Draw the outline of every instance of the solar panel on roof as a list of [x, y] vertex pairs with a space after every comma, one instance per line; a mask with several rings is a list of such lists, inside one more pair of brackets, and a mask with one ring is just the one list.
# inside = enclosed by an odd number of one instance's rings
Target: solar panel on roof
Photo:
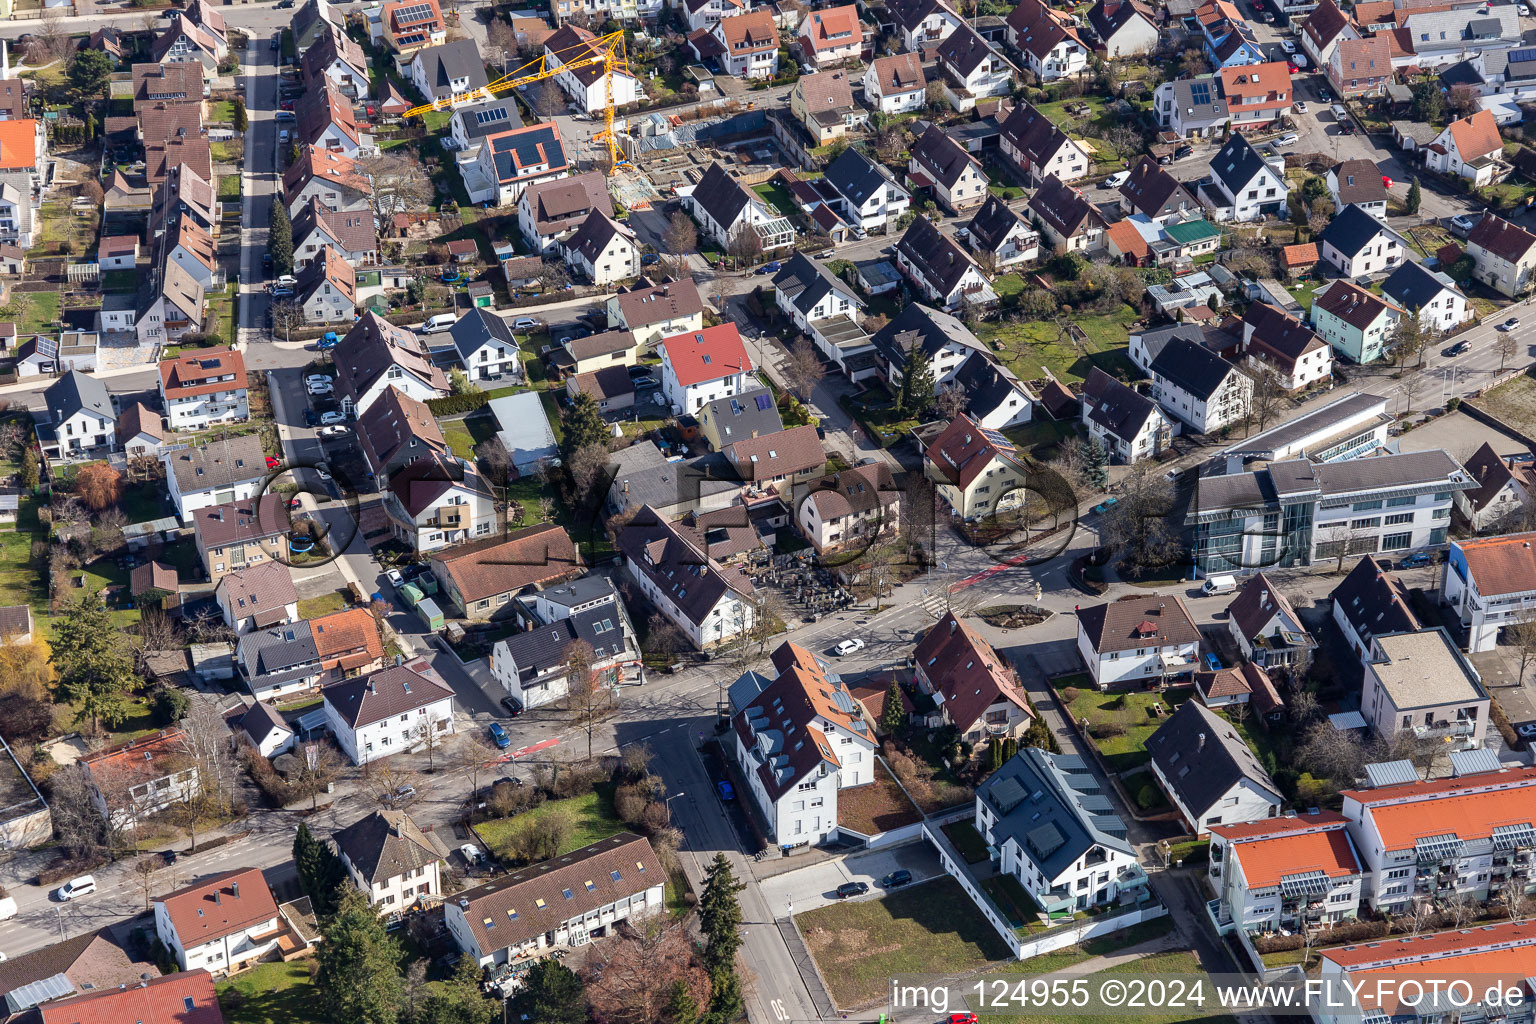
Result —
[[476, 111], [475, 116], [478, 124], [489, 124], [507, 120], [508, 114], [504, 106], [496, 106], [498, 107], [484, 109]]
[[431, 15], [432, 7], [428, 4], [421, 4], [398, 10], [395, 15], [397, 22], [407, 22], [425, 19]]
[[770, 396], [766, 394], [756, 396], [757, 408], [761, 411], [767, 411], [772, 405], [772, 400]]
[[1524, 48], [1510, 51], [1508, 52], [1508, 62], [1536, 61], [1536, 48]]
[[1191, 98], [1194, 103], [1198, 105], [1208, 104], [1211, 100], [1210, 85], [1208, 82], [1196, 82], [1191, 87]]

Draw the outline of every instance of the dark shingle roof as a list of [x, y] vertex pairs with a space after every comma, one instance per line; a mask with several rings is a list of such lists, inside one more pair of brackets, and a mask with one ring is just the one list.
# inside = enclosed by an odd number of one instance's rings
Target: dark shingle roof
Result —
[[966, 412], [974, 419], [980, 421], [999, 409], [1011, 398], [1022, 401], [1026, 407], [1035, 397], [1009, 372], [1002, 367], [986, 352], [976, 351], [968, 355], [955, 373], [953, 380], [966, 393]]
[[961, 145], [935, 124], [930, 124], [928, 128], [913, 146], [910, 154], [932, 178], [947, 188], [953, 187], [963, 174], [967, 167], [975, 167], [980, 174], [980, 163]]
[[1118, 438], [1129, 441], [1138, 435], [1157, 408], [1154, 402], [1111, 377], [1095, 366], [1083, 385], [1083, 399], [1089, 409], [1089, 418]]
[[354, 729], [416, 710], [441, 700], [454, 698], [454, 691], [423, 656], [381, 671], [331, 684], [323, 688], [324, 699], [336, 710], [339, 717]]
[[891, 182], [883, 169], [860, 151], [849, 147], [826, 168], [824, 180], [856, 207], [860, 207], [877, 189]]
[[1365, 556], [1330, 595], [1336, 610], [1342, 613], [1363, 643], [1369, 646], [1373, 636], [1420, 630], [1421, 625], [1408, 603], [1406, 591], [1401, 582], [1371, 556]]
[[897, 249], [916, 268], [918, 273], [942, 294], [947, 295], [955, 289], [968, 269], [977, 267], [971, 257], [952, 238], [942, 233], [929, 219], [920, 216], [913, 221], [898, 243]]
[[1234, 195], [1246, 187], [1267, 166], [1261, 156], [1241, 133], [1233, 133], [1229, 140], [1212, 160], [1210, 166], [1212, 172], [1227, 188]]
[[1468, 235], [1468, 245], [1476, 244], [1497, 256], [1510, 262], [1518, 262], [1536, 243], [1536, 236], [1522, 228], [1490, 213], [1483, 216]]
[[1060, 877], [1094, 846], [1108, 847], [1128, 856], [1134, 856], [1124, 821], [1119, 817], [1087, 764], [1076, 754], [1051, 754], [1029, 746], [1005, 763], [978, 788], [975, 796], [995, 812], [997, 819], [991, 830], [999, 845], [1011, 838], [1049, 881]]
[[675, 606], [694, 623], [702, 623], [729, 589], [747, 597], [756, 591], [751, 582], [739, 569], [725, 567], [707, 556], [693, 537], [660, 516], [649, 506], [644, 506], [620, 534], [619, 548], [636, 570], [645, 574]]
[[1393, 307], [1372, 293], [1361, 288], [1346, 280], [1334, 281], [1324, 292], [1314, 295], [1314, 310], [1320, 309], [1335, 316], [1354, 327], [1363, 329], [1375, 322], [1382, 312]]
[[1127, 201], [1133, 211], [1152, 217], [1159, 215], [1171, 202], [1176, 205], [1181, 192], [1189, 209], [1197, 209], [1199, 205], [1180, 182], [1149, 157], [1144, 156], [1132, 169], [1130, 176], [1120, 189], [1120, 193]]
[[939, 44], [938, 53], [939, 60], [954, 69], [962, 78], [967, 77], [986, 60], [996, 55], [991, 46], [969, 24], [962, 24]]
[[462, 134], [469, 139], [481, 138], [511, 129], [523, 127], [520, 111], [514, 99], [508, 97], [462, 107], [454, 112], [454, 117], [463, 127]]
[[[813, 261], [803, 252], [797, 251], [772, 280], [774, 289], [783, 294], [803, 313], [807, 313], [831, 291], [840, 287], [840, 282], [822, 263]], [[841, 286], [843, 291], [848, 292], [847, 286]]]
[[111, 421], [116, 418], [109, 392], [105, 383], [99, 379], [71, 369], [67, 374], [56, 381], [44, 392], [44, 400], [56, 426], [79, 412], [90, 412]]
[[1329, 244], [1345, 255], [1352, 258], [1368, 246], [1381, 232], [1389, 230], [1385, 224], [1355, 204], [1345, 205], [1318, 237], [1319, 244]]
[[1102, 225], [1102, 219], [1088, 200], [1077, 190], [1061, 182], [1053, 173], [1048, 176], [1029, 202], [1029, 209], [1036, 214], [1049, 226], [1063, 237], [1070, 238], [1097, 224]]
[[250, 668], [252, 675], [267, 681], [275, 675], [292, 673], [295, 677], [312, 674], [319, 670], [319, 654], [314, 642], [309, 622], [303, 620], [293, 623], [254, 631], [240, 637], [238, 647], [239, 661]]
[[1461, 294], [1454, 281], [1442, 273], [1430, 270], [1414, 260], [1407, 260], [1394, 271], [1382, 284], [1382, 293], [1404, 308], [1416, 312], [1438, 296], [1443, 289], [1456, 294]]
[[1150, 372], [1167, 380], [1182, 390], [1203, 401], [1208, 401], [1237, 368], [1204, 346], [1182, 337], [1174, 337], [1167, 342], [1150, 364]]
[[1034, 235], [1034, 233], [1021, 216], [996, 195], [989, 195], [987, 200], [970, 221], [968, 227], [973, 244], [981, 250], [995, 251], [1014, 228], [1021, 226]]
[[730, 228], [753, 199], [743, 185], [728, 173], [724, 166], [716, 162], [711, 164], [694, 189], [692, 196], [694, 202], [709, 214], [715, 222], [725, 228]]
[[[411, 61], [421, 61], [425, 74], [424, 79], [431, 92], [430, 99], [443, 99], [455, 94], [483, 87], [490, 83], [476, 43], [473, 39], [460, 39], [421, 49]], [[453, 79], [468, 78], [468, 85], [456, 90], [452, 85]]]
[[1238, 735], [1234, 726], [1194, 699], [1186, 702], [1147, 740], [1146, 747], [1156, 765], [1182, 804], [1198, 819], [1233, 787], [1245, 779], [1274, 796], [1276, 804], [1281, 802], [1277, 787], [1253, 752]]
[[429, 866], [441, 858], [428, 838], [404, 811], [379, 810], [335, 833], [333, 837], [339, 851], [345, 854], [369, 884], [402, 876], [411, 871]]
[[980, 351], [983, 344], [955, 317], [919, 303], [911, 303], [903, 308], [894, 318], [874, 335], [872, 343], [886, 361], [897, 368], [904, 367], [913, 351], [918, 350], [926, 359], [930, 359], [951, 342]]

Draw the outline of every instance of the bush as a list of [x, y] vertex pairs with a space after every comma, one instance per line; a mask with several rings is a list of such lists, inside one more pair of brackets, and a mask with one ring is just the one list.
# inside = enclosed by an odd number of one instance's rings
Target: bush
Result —
[[648, 788], [642, 783], [633, 783], [620, 786], [615, 793], [614, 802], [615, 813], [627, 824], [634, 825], [640, 822], [650, 800]]
[[1149, 783], [1141, 787], [1136, 796], [1137, 805], [1144, 810], [1150, 809], [1159, 803], [1160, 795], [1156, 787]]
[[1127, 731], [1125, 726], [1117, 722], [1107, 722], [1091, 725], [1090, 732], [1095, 739], [1100, 739], [1125, 735]]
[[1080, 697], [1080, 691], [1075, 687], [1068, 686], [1061, 693], [1062, 700], [1069, 705], [1075, 702]]
[[164, 728], [177, 723], [189, 713], [191, 706], [191, 701], [184, 691], [177, 687], [163, 684], [155, 690], [151, 707], [153, 723], [158, 727]]
[[434, 415], [440, 417], [469, 413], [484, 407], [490, 402], [490, 395], [486, 392], [482, 391], [478, 393], [454, 395], [428, 400], [427, 405]]

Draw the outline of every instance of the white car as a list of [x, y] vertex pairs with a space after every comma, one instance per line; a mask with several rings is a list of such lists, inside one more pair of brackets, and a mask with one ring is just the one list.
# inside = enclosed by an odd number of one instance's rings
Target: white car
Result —
[[536, 319], [528, 317], [520, 317], [513, 321], [513, 328], [519, 330], [532, 330], [541, 326], [540, 322]]
[[834, 649], [838, 656], [843, 657], [853, 654], [863, 649], [865, 645], [863, 640], [856, 638], [852, 638], [843, 641], [836, 645]]
[[307, 390], [310, 395], [332, 394], [334, 390], [334, 386], [328, 381], [323, 383], [318, 383], [312, 382], [306, 385]]
[[320, 418], [321, 424], [325, 426], [344, 424], [346, 419], [344, 414], [338, 411], [330, 411], [322, 414]]
[[307, 385], [314, 385], [321, 384], [328, 385], [333, 383], [333, 377], [322, 374], [312, 374], [305, 378]]
[[386, 579], [392, 587], [397, 590], [403, 587], [405, 583], [403, 575], [399, 570], [391, 569], [386, 572]]
[[1305, 114], [1309, 111], [1305, 101], [1297, 100], [1294, 105], [1294, 111], [1299, 114]]
[[1516, 5], [1518, 16], [1525, 17], [1532, 17], [1531, 9], [1526, 4], [1518, 4]]
[[1282, 148], [1287, 148], [1293, 146], [1299, 142], [1299, 136], [1294, 133], [1288, 133], [1275, 140], [1275, 145]]
[[320, 428], [317, 432], [318, 436], [323, 437], [329, 437], [345, 435], [349, 431], [343, 426], [335, 425]]
[[60, 901], [66, 902], [95, 892], [98, 884], [92, 875], [83, 875], [75, 878], [65, 883], [55, 891]]
[[1122, 171], [1109, 176], [1103, 183], [1102, 187], [1109, 189], [1117, 189], [1125, 183], [1130, 178], [1130, 171]]
[[1288, 39], [1282, 39], [1279, 44], [1288, 55], [1296, 53], [1296, 44], [1292, 41]]

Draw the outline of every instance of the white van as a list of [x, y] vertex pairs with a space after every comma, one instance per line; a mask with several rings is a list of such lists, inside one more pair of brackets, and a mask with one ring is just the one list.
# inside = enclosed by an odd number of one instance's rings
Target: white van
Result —
[[60, 886], [56, 893], [60, 901], [66, 902], [95, 892], [97, 887], [96, 881], [92, 875], [84, 875], [75, 878]]
[[1220, 595], [1234, 592], [1237, 588], [1237, 582], [1235, 577], [1231, 575], [1217, 575], [1207, 579], [1203, 585], [1202, 590], [1205, 595]]
[[457, 316], [450, 314], [439, 314], [428, 319], [421, 328], [421, 332], [425, 334], [432, 334], [450, 330], [458, 320]]

